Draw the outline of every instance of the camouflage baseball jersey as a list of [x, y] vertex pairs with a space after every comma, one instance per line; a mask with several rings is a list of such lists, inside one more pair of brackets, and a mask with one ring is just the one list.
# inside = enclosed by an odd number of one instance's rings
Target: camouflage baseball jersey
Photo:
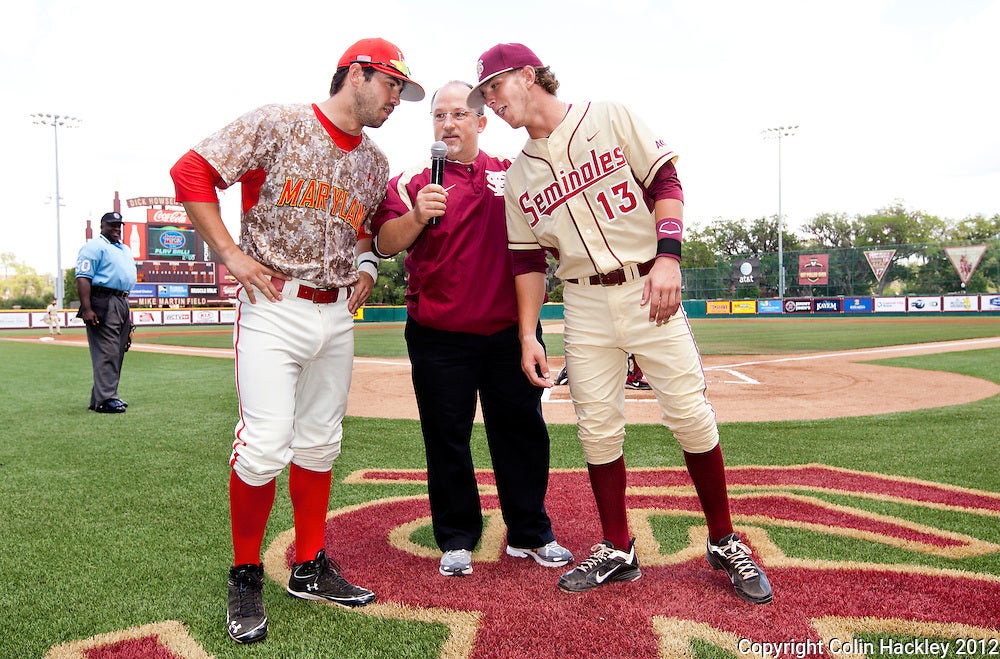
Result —
[[572, 105], [566, 116], [548, 138], [529, 139], [507, 174], [505, 196], [509, 246], [514, 250], [554, 247], [559, 250], [559, 266], [555, 274], [562, 279], [577, 279], [614, 271], [628, 264], [640, 264], [656, 257], [657, 240], [652, 201], [645, 193], [660, 167], [678, 156], [619, 103], [595, 103]]
[[388, 160], [365, 133], [359, 145], [347, 153], [340, 149], [317, 117], [315, 105], [268, 105], [247, 113], [196, 145], [193, 149], [213, 166], [228, 186], [240, 180], [243, 184], [243, 214], [240, 237], [240, 250], [262, 263], [283, 273], [325, 289], [356, 284], [359, 275], [354, 267], [354, 249], [359, 235], [370, 236], [371, 217], [385, 195], [388, 178]]

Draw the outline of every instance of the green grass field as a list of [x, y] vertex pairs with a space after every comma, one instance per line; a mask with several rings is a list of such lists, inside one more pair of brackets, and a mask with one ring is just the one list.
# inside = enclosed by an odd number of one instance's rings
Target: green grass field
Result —
[[[236, 404], [231, 361], [133, 352], [127, 356], [120, 391], [131, 405], [126, 415], [97, 415], [87, 411], [91, 372], [87, 349], [0, 341], [2, 431], [0, 442], [0, 658], [40, 657], [53, 645], [163, 620], [181, 620], [208, 654], [223, 657], [437, 657], [448, 632], [442, 625], [379, 619], [297, 601], [283, 595], [283, 586], [268, 581], [264, 592], [273, 631], [265, 643], [244, 647], [230, 643], [223, 628], [226, 567], [231, 556], [226, 483]], [[1000, 395], [963, 406], [873, 417], [795, 422], [722, 424], [722, 436], [728, 465], [786, 465], [816, 463], [1000, 492], [997, 452]], [[744, 354], [826, 350], [1000, 336], [1000, 317], [970, 323], [912, 322], [870, 323], [814, 320], [773, 322], [695, 321], [695, 334], [705, 354]], [[425, 460], [417, 421], [347, 418], [343, 456], [334, 464], [333, 507], [426, 491], [419, 485], [344, 485], [343, 476], [362, 468], [422, 468]], [[1000, 575], [1000, 559], [995, 553], [961, 560], [915, 554], [902, 549], [878, 550], [850, 538], [835, 542], [803, 530], [785, 528], [772, 532], [788, 553], [805, 557], [834, 554], [844, 560], [899, 562]], [[904, 505], [857, 498], [850, 505], [994, 541], [1000, 538], [1000, 520], [945, 510], [929, 514]], [[883, 361], [897, 366], [952, 371], [1000, 383], [1000, 348]], [[681, 466], [684, 460], [674, 444], [664, 444], [660, 426], [636, 426], [629, 429], [626, 451], [630, 466]], [[404, 356], [400, 325], [360, 328], [356, 334], [358, 355]], [[584, 467], [573, 425], [552, 425], [552, 467]], [[281, 479], [264, 546], [292, 525], [285, 481]], [[227, 346], [230, 336], [206, 331], [174, 337], [158, 336], [156, 342]], [[483, 428], [477, 425], [473, 443], [477, 467], [489, 467]], [[728, 656], [713, 647], [697, 644], [696, 656]], [[670, 525], [655, 530], [665, 545], [672, 543]], [[828, 501], [843, 502], [844, 496], [827, 495]]]

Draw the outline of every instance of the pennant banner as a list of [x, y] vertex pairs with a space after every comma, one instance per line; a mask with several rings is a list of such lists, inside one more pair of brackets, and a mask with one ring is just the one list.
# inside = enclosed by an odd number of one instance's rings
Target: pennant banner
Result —
[[960, 246], [944, 247], [945, 252], [959, 276], [961, 280], [962, 287], [964, 288], [973, 274], [979, 263], [988, 245], [974, 245], [972, 246]]
[[896, 250], [875, 250], [863, 252], [876, 278], [877, 282], [881, 281], [891, 262]]

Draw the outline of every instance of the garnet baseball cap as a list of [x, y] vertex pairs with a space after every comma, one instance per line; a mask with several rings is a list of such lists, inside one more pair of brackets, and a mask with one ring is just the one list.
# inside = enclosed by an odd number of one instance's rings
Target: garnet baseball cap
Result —
[[120, 213], [116, 212], [110, 212], [104, 214], [101, 219], [101, 223], [121, 224], [123, 223], [123, 219]]
[[393, 44], [381, 38], [367, 38], [359, 41], [348, 48], [341, 57], [337, 65], [337, 69], [356, 63], [374, 68], [392, 77], [402, 80], [406, 83], [400, 94], [401, 100], [418, 101], [423, 99], [425, 95], [423, 88], [409, 77], [410, 71], [404, 60], [402, 52]]
[[503, 73], [526, 66], [540, 67], [544, 66], [540, 59], [527, 47], [518, 43], [502, 43], [494, 46], [482, 54], [477, 62], [478, 84], [470, 93], [467, 102], [470, 107], [482, 106], [485, 102], [481, 87], [491, 79]]

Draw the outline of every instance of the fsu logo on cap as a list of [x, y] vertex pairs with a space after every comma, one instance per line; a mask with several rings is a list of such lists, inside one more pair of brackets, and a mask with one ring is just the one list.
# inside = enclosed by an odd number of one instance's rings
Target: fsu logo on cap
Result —
[[482, 59], [480, 59], [477, 63], [477, 75], [479, 79], [482, 79], [484, 70], [484, 64]]

